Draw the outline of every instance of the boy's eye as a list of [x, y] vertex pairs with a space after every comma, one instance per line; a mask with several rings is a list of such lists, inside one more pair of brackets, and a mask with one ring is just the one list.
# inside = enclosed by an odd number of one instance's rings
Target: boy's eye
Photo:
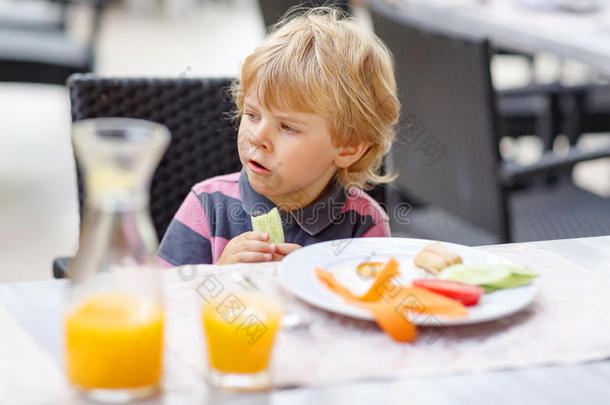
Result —
[[258, 118], [259, 117], [255, 114], [251, 112], [245, 112], [244, 114], [248, 119], [253, 120], [257, 120]]
[[288, 133], [292, 134], [298, 132], [298, 130], [287, 125], [283, 124], [281, 124], [281, 127], [280, 127], [282, 131]]

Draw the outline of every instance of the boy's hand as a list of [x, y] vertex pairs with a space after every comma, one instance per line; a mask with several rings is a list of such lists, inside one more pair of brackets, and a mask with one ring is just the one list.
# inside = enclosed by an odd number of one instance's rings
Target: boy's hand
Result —
[[286, 255], [292, 252], [301, 248], [303, 247], [299, 245], [294, 243], [282, 243], [280, 244], [274, 244], [275, 250], [273, 257], [273, 261], [278, 261], [282, 260], [285, 256]]
[[269, 234], [260, 232], [246, 232], [230, 240], [223, 252], [220, 259], [216, 264], [249, 263], [257, 262], [280, 261], [288, 254], [302, 247], [298, 244], [290, 243], [272, 244], [267, 242], [269, 239]]
[[228, 264], [244, 262], [250, 263], [271, 261], [276, 253], [276, 247], [272, 244], [268, 243], [269, 237], [268, 233], [256, 232], [246, 232], [230, 240], [226, 246], [220, 258], [216, 264]]

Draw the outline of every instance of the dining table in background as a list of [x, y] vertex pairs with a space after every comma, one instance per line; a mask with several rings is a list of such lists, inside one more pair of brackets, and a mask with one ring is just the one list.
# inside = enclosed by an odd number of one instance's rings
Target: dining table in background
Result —
[[535, 0], [392, 0], [396, 7], [411, 18], [432, 28], [453, 30], [458, 33], [477, 35], [488, 38], [494, 46], [528, 54], [543, 53], [551, 53], [563, 59], [578, 61], [588, 66], [601, 75], [610, 76], [610, 1], [575, 1], [574, 6], [597, 3], [598, 7], [593, 10], [580, 12], [559, 7], [558, 3], [569, 4], [569, 1]]
[[[538, 403], [610, 403], [610, 361], [604, 359], [571, 365], [552, 365], [412, 378], [390, 378], [353, 380], [337, 384], [320, 384], [314, 387], [290, 386], [259, 393], [237, 394], [223, 392], [210, 388], [199, 375], [171, 348], [166, 355], [166, 388], [162, 395], [139, 404], [239, 404], [382, 403], [437, 404], [467, 403], [471, 404]], [[60, 322], [67, 280], [44, 281], [0, 284], [0, 404], [52, 403], [77, 404], [83, 401], [70, 388], [63, 388], [65, 381], [61, 372], [61, 343]], [[610, 236], [498, 245], [481, 248], [497, 254], [504, 252], [516, 257], [533, 252], [542, 252], [582, 271], [595, 273], [599, 283], [610, 282]], [[13, 334], [13, 339], [5, 339], [2, 333]], [[600, 326], [602, 332], [608, 328]]]

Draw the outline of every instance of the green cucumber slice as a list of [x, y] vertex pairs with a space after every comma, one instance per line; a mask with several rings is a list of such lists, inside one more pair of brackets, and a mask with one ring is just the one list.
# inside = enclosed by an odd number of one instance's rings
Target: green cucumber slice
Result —
[[457, 264], [446, 268], [439, 273], [438, 278], [447, 280], [458, 281], [470, 284], [479, 285], [487, 285], [492, 286], [511, 276], [511, 272], [505, 266], [487, 265], [483, 266], [477, 265]]
[[266, 214], [251, 217], [252, 227], [253, 231], [259, 232], [269, 233], [269, 243], [284, 243], [284, 234], [281, 217], [277, 208], [274, 208]]
[[537, 277], [537, 274], [527, 267], [523, 266], [510, 265], [505, 267], [511, 271], [511, 275], [507, 278], [498, 282], [492, 282], [484, 287], [501, 288], [513, 288], [525, 285], [530, 284], [533, 278]]
[[530, 284], [533, 278], [537, 277], [537, 274], [526, 266], [514, 265], [469, 265], [459, 264], [448, 267], [438, 275], [439, 278], [444, 279], [463, 282], [478, 285], [484, 288], [487, 293], [492, 292], [499, 289], [512, 288]]
[[511, 274], [516, 275], [523, 276], [536, 277], [539, 275], [528, 267], [521, 265], [503, 265], [511, 271]]

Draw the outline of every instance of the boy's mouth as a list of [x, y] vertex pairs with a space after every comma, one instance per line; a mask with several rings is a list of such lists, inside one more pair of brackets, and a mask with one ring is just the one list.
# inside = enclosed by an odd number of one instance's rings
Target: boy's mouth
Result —
[[252, 171], [259, 174], [266, 174], [271, 172], [271, 171], [258, 162], [252, 159], [248, 159], [248, 164]]

